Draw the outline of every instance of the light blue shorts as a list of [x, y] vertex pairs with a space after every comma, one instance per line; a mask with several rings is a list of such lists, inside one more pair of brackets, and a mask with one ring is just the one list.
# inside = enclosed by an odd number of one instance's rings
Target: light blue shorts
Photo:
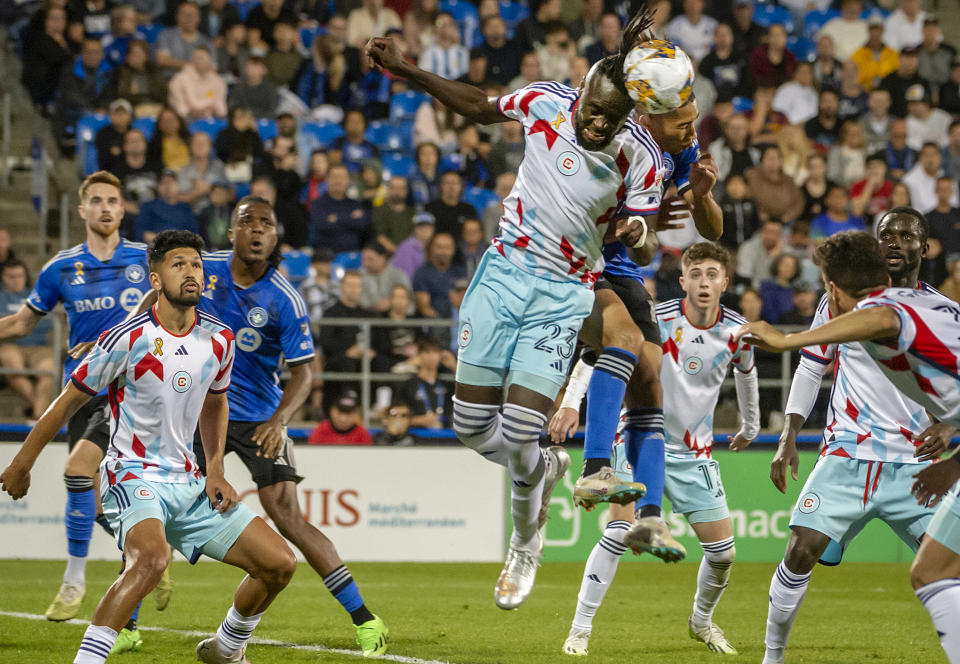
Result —
[[960, 491], [960, 483], [957, 484], [948, 493], [937, 506], [926, 532], [928, 536], [960, 555], [960, 499], [957, 498]]
[[910, 493], [914, 475], [929, 464], [925, 463], [908, 464], [904, 463], [863, 461], [840, 456], [828, 455], [819, 458], [813, 470], [808, 477], [792, 514], [789, 525], [809, 528], [827, 535], [835, 544], [830, 545], [821, 562], [828, 564], [839, 564], [841, 552], [872, 519], [883, 520], [915, 552], [918, 548], [920, 539], [930, 523], [934, 510], [918, 504]]
[[147, 519], [157, 519], [163, 523], [168, 543], [194, 563], [203, 554], [220, 561], [256, 515], [242, 503], [222, 515], [211, 506], [205, 492], [206, 478], [196, 479], [188, 483], [173, 483], [153, 482], [137, 478], [131, 478], [108, 487], [102, 495], [103, 511], [116, 535], [118, 546], [123, 551], [125, 534], [138, 523]]
[[582, 322], [591, 313], [594, 297], [593, 290], [572, 281], [551, 280], [533, 275], [512, 264], [493, 247], [486, 251], [466, 292], [459, 316], [457, 383], [501, 387], [506, 381], [518, 384], [554, 399], [565, 381]]
[[[683, 514], [689, 523], [704, 523], [722, 520], [729, 517], [729, 511], [727, 505], [718, 462], [713, 459], [679, 456], [667, 454], [666, 459], [664, 493], [671, 503], [674, 512]], [[632, 470], [626, 458], [625, 442], [619, 441], [614, 444], [611, 460], [611, 464], [620, 479], [633, 482]]]

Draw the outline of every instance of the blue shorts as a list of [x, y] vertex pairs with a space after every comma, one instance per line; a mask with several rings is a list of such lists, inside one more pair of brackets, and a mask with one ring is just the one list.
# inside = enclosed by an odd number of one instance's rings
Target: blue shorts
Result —
[[960, 555], [960, 500], [958, 500], [958, 491], [960, 491], [960, 484], [954, 486], [935, 508], [935, 512], [927, 528], [927, 535], [949, 549]]
[[554, 399], [565, 381], [581, 325], [592, 309], [594, 295], [592, 290], [577, 282], [553, 280], [533, 275], [512, 264], [493, 247], [485, 253], [465, 294], [459, 317], [457, 383], [499, 387], [511, 381]]
[[194, 563], [203, 554], [220, 561], [256, 515], [242, 503], [223, 514], [217, 512], [210, 503], [205, 492], [206, 478], [196, 479], [188, 483], [153, 482], [135, 477], [107, 487], [102, 495], [103, 511], [116, 535], [118, 546], [123, 551], [125, 534], [138, 523], [147, 519], [157, 519], [163, 523], [168, 543]]
[[809, 528], [827, 535], [836, 545], [831, 544], [821, 561], [828, 564], [840, 562], [839, 555], [848, 545], [872, 519], [881, 519], [914, 551], [918, 550], [920, 537], [925, 533], [933, 515], [933, 509], [919, 505], [910, 492], [914, 480], [913, 476], [929, 463], [903, 463], [867, 461], [832, 455], [819, 458], [813, 470], [808, 477], [792, 514], [789, 525]]

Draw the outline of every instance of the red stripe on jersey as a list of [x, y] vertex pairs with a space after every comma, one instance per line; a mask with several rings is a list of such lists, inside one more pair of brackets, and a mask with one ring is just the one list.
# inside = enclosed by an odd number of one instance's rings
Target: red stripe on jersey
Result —
[[213, 351], [219, 363], [222, 363], [224, 354], [224, 348], [223, 346], [214, 335], [211, 339]]
[[537, 97], [542, 95], [543, 93], [536, 91], [530, 91], [522, 97], [518, 105], [519, 110], [525, 115], [529, 115], [529, 107], [533, 100]]
[[648, 189], [652, 187], [656, 179], [656, 175], [657, 171], [655, 166], [652, 166], [644, 178], [644, 189]]
[[544, 133], [548, 149], [548, 151], [552, 149], [553, 144], [555, 143], [559, 136], [550, 123], [543, 119], [538, 119], [533, 124], [528, 132], [528, 136], [538, 133]]
[[521, 236], [514, 241], [513, 246], [519, 249], [526, 248], [529, 243], [531, 238], [525, 235]]
[[933, 386], [930, 380], [916, 372], [912, 372], [916, 381], [921, 390], [926, 393], [936, 397], [940, 396]]
[[679, 351], [678, 347], [674, 341], [672, 337], [668, 339], [663, 343], [662, 348], [663, 354], [670, 354], [674, 361], [678, 363], [678, 357]]
[[626, 156], [624, 152], [621, 147], [616, 158], [616, 164], [620, 173], [622, 178], [625, 178], [630, 167], [630, 163]]
[[148, 353], [134, 366], [135, 372], [134, 380], [139, 380], [141, 376], [148, 372], [152, 372], [162, 381], [164, 380], [163, 369], [163, 364], [150, 353]]
[[845, 411], [854, 421], [857, 421], [859, 416], [859, 411], [848, 397], [847, 401]]
[[127, 481], [133, 479], [140, 479], [140, 478], [131, 472], [128, 471], [121, 479], [120, 481]]
[[[908, 442], [914, 442], [912, 432], [904, 427], [900, 425], [900, 433], [906, 438]], [[922, 441], [918, 441], [913, 444], [917, 445]]]
[[74, 379], [83, 384], [88, 373], [88, 362], [84, 362], [74, 371], [73, 375]]
[[232, 365], [232, 357], [229, 363], [224, 367], [218, 373], [215, 378], [215, 382], [220, 382], [224, 376], [230, 372]]
[[865, 434], [858, 434], [857, 439], [857, 443], [858, 445], [862, 443], [864, 441], [871, 437], [871, 433], [867, 433]]
[[506, 257], [505, 254], [502, 243], [497, 237], [492, 240], [494, 246], [503, 257]]
[[923, 357], [936, 363], [956, 374], [958, 367], [957, 358], [946, 345], [942, 343], [939, 339], [927, 326], [917, 312], [907, 305], [899, 304], [910, 315], [916, 328], [916, 337], [912, 345]]
[[505, 112], [514, 109], [517, 95], [513, 94], [508, 97], [502, 108], [502, 112]]
[[129, 348], [131, 349], [136, 341], [143, 333], [143, 327], [139, 327], [130, 332], [129, 341]]
[[117, 483], [116, 482], [116, 475], [112, 472], [109, 470], [107, 470], [109, 484], [112, 486]]
[[516, 211], [519, 218], [518, 225], [522, 225], [523, 221], [523, 216], [522, 201], [518, 196], [517, 203]]
[[866, 505], [869, 497], [870, 477], [873, 467], [873, 461], [869, 461], [868, 468], [865, 483], [863, 497], [863, 504]]
[[877, 360], [883, 365], [894, 371], [906, 371], [910, 369], [909, 362], [904, 354], [901, 354], [888, 359], [883, 359]]
[[140, 457], [144, 457], [146, 454], [146, 450], [144, 445], [134, 433], [132, 441], [132, 448], [135, 454], [136, 454]]
[[186, 472], [191, 472], [189, 471], [193, 470], [193, 466], [190, 460], [189, 459], [185, 459], [185, 461], [184, 468]]
[[871, 494], [875, 494], [877, 489], [878, 483], [882, 468], [884, 462], [880, 461], [878, 465], [877, 470], [875, 474], [873, 484], [871, 490]]

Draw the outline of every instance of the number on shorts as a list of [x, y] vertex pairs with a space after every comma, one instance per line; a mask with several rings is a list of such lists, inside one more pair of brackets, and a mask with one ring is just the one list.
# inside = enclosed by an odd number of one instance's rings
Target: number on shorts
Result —
[[547, 334], [539, 339], [534, 344], [534, 348], [547, 353], [552, 353], [556, 351], [557, 355], [563, 359], [569, 359], [573, 354], [577, 337], [578, 330], [574, 328], [566, 328], [566, 334], [562, 339], [555, 347], [549, 343], [559, 338], [563, 332], [563, 328], [555, 323], [551, 323], [541, 326], [547, 330]]
[[548, 342], [558, 338], [561, 333], [561, 326], [552, 323], [550, 324], [544, 324], [543, 327], [548, 331], [547, 335], [540, 338], [534, 344], [534, 348], [547, 353], [551, 353], [554, 351], [554, 347], [548, 344]]
[[[716, 489], [715, 497], [719, 498], [724, 496], [724, 490], [719, 475], [718, 464], [712, 460], [711, 462], [699, 465], [698, 468], [704, 476], [705, 482], [708, 490], [713, 491]], [[713, 475], [717, 478], [715, 483]]]

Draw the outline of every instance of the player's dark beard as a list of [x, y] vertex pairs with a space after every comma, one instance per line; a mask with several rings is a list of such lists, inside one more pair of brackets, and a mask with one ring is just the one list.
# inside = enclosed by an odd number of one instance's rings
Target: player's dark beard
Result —
[[202, 292], [199, 286], [195, 294], [183, 292], [183, 284], [181, 284], [176, 293], [164, 286], [162, 292], [167, 301], [177, 306], [184, 307], [190, 307], [198, 304], [202, 296]]

